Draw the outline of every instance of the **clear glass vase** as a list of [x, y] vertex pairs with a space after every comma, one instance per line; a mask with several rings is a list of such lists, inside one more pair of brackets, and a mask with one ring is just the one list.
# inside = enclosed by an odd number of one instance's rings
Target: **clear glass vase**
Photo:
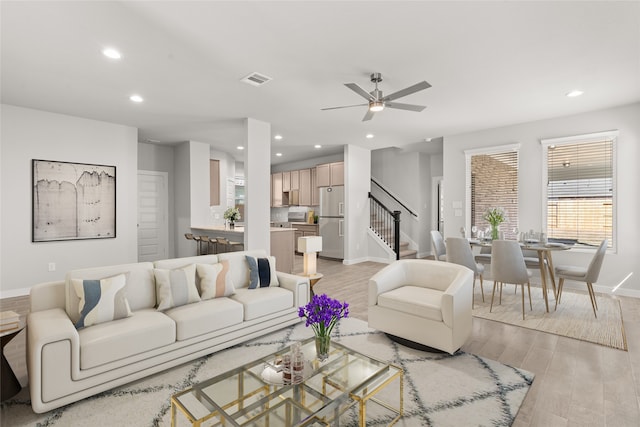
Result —
[[324, 336], [315, 336], [315, 342], [317, 358], [321, 361], [327, 360], [330, 350], [330, 338], [329, 334]]
[[491, 239], [494, 240], [498, 240], [499, 238], [499, 225], [492, 225], [491, 228]]

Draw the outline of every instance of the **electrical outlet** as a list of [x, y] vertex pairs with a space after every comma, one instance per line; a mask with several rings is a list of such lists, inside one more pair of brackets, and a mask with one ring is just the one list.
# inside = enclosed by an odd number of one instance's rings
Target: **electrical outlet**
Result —
[[53, 272], [56, 271], [56, 263], [54, 262], [49, 262], [48, 265], [48, 270], [49, 272]]

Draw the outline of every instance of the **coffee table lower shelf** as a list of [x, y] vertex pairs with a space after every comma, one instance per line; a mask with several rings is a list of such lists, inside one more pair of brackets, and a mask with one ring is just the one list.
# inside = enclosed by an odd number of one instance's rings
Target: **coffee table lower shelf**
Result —
[[[341, 416], [356, 405], [359, 425], [365, 427], [367, 418], [367, 405], [373, 403], [377, 415], [381, 410], [389, 420], [389, 425], [396, 423], [403, 414], [403, 389], [404, 373], [401, 368], [370, 357], [343, 346], [336, 342], [332, 342], [329, 358], [321, 362], [315, 358], [315, 340], [311, 338], [302, 342], [302, 350], [311, 367], [311, 372], [298, 384], [274, 384], [264, 378], [262, 374], [267, 363], [279, 358], [289, 352], [287, 348], [197, 384], [171, 396], [171, 426], [177, 427], [178, 412], [182, 413], [192, 425], [198, 427], [204, 424], [208, 426], [228, 425], [233, 426], [330, 426], [339, 425]], [[398, 395], [388, 386], [396, 383], [398, 387]]]

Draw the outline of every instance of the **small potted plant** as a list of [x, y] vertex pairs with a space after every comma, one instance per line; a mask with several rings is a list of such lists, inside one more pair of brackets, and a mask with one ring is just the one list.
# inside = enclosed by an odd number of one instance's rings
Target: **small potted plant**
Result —
[[306, 327], [311, 326], [314, 332], [316, 349], [318, 359], [322, 361], [328, 357], [330, 346], [330, 336], [333, 329], [337, 322], [342, 318], [348, 317], [349, 313], [348, 309], [349, 305], [346, 301], [342, 303], [335, 299], [330, 298], [325, 294], [320, 295], [313, 295], [312, 299], [307, 305], [299, 307], [298, 315], [302, 318], [306, 318]]
[[506, 220], [506, 216], [504, 210], [498, 207], [499, 208], [491, 208], [487, 210], [484, 214], [483, 218], [490, 223], [491, 227], [491, 240], [497, 240], [499, 236], [499, 225]]
[[240, 213], [237, 207], [230, 207], [224, 212], [223, 216], [225, 220], [229, 222], [229, 226], [232, 230], [236, 224], [234, 223], [240, 219]]

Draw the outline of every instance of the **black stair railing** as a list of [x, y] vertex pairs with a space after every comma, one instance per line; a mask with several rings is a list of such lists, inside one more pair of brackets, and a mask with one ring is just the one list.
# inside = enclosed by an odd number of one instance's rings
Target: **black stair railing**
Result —
[[389, 247], [393, 249], [396, 255], [396, 260], [400, 259], [400, 211], [392, 211], [385, 206], [369, 192], [370, 208], [370, 227]]
[[401, 201], [392, 194], [380, 183], [374, 178], [371, 178], [371, 183], [375, 184], [375, 185], [389, 197], [395, 201], [398, 205], [407, 211], [412, 216], [417, 218], [418, 216], [419, 215], [407, 206]]

